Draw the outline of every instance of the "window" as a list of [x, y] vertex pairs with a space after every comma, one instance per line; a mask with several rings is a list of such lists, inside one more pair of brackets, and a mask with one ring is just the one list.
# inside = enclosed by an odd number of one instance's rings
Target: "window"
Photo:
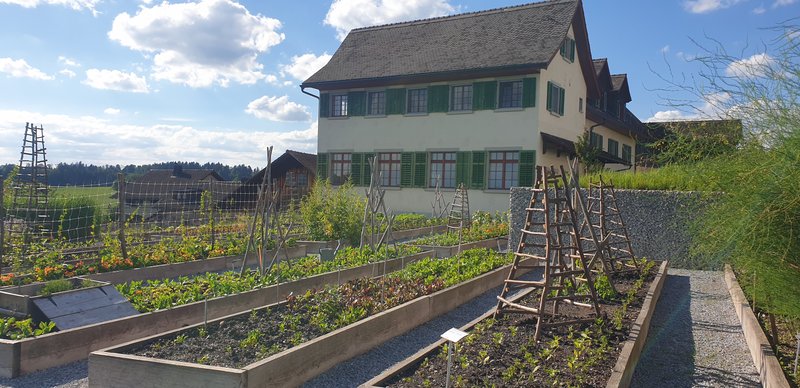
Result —
[[619, 156], [619, 144], [616, 140], [610, 139], [608, 139], [608, 153], [612, 154], [614, 156]]
[[367, 115], [385, 115], [386, 109], [386, 95], [385, 91], [380, 91], [376, 92], [368, 92], [368, 106]]
[[583, 113], [583, 98], [579, 98], [579, 112], [582, 113]]
[[560, 50], [561, 56], [570, 62], [574, 62], [575, 52], [575, 40], [567, 36], [562, 43]]
[[333, 153], [331, 157], [332, 163], [331, 183], [335, 185], [339, 185], [344, 183], [349, 177], [351, 173], [351, 153]]
[[332, 95], [332, 102], [331, 117], [346, 117], [348, 113], [348, 96], [344, 94], [342, 95]]
[[563, 116], [564, 112], [564, 101], [565, 93], [564, 89], [557, 85], [551, 82], [548, 82], [547, 101], [547, 109], [551, 112], [560, 116]]
[[399, 187], [400, 185], [401, 154], [398, 152], [394, 153], [379, 153], [379, 166], [381, 174], [381, 185], [387, 187]]
[[509, 189], [514, 186], [518, 186], [519, 166], [519, 151], [510, 151], [494, 152], [489, 152], [489, 174], [488, 189]]
[[591, 132], [590, 139], [590, 144], [593, 148], [597, 148], [601, 150], [602, 150], [603, 142], [603, 136], [598, 134], [594, 132]]
[[408, 89], [408, 94], [407, 113], [427, 113], [427, 89]]
[[632, 149], [631, 145], [623, 144], [622, 149], [622, 159], [628, 162], [628, 163], [632, 163]]
[[438, 178], [440, 182], [440, 187], [445, 188], [455, 188], [456, 158], [456, 152], [436, 152], [431, 153], [430, 164], [430, 187], [435, 187]]
[[462, 85], [458, 86], [454, 86], [451, 88], [450, 105], [450, 111], [468, 111], [472, 110], [472, 85]]
[[499, 82], [499, 95], [498, 108], [521, 108], [522, 106], [523, 85], [522, 81], [514, 81], [510, 82]]

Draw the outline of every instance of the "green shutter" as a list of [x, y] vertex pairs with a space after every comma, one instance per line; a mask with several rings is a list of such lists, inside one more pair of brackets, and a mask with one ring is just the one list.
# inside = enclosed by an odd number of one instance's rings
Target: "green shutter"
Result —
[[575, 58], [575, 51], [576, 43], [574, 39], [569, 39], [569, 55], [570, 61], [574, 62]]
[[352, 153], [351, 158], [351, 173], [350, 178], [353, 185], [360, 185], [362, 177], [363, 153]]
[[398, 89], [386, 89], [386, 115], [397, 114], [405, 114], [405, 110], [406, 89], [402, 88]]
[[317, 156], [317, 179], [321, 181], [328, 178], [328, 153], [319, 153]]
[[522, 105], [524, 108], [535, 107], [536, 91], [536, 78], [524, 78], [522, 82], [523, 82], [523, 96]]
[[560, 100], [559, 115], [564, 115], [565, 107], [565, 89], [561, 88], [558, 89]]
[[366, 111], [366, 93], [363, 91], [358, 91], [354, 92], [348, 92], [348, 116], [364, 116]]
[[401, 163], [400, 186], [403, 187], [411, 187], [413, 184], [413, 160], [414, 154], [411, 152], [403, 152], [401, 155]]
[[427, 159], [427, 152], [415, 152], [414, 155], [413, 178], [413, 186], [416, 187], [422, 188], [426, 187]]
[[487, 81], [485, 82], [475, 82], [473, 85], [473, 110], [491, 110], [496, 108], [497, 90], [497, 81]]
[[371, 168], [369, 162], [370, 158], [376, 157], [374, 153], [363, 153], [362, 173], [360, 185], [365, 186], [369, 186], [371, 182]]
[[485, 167], [487, 155], [486, 151], [473, 151], [472, 155], [472, 159], [471, 182], [470, 188], [475, 189], [485, 189], [485, 174], [486, 170]]
[[460, 183], [464, 183], [465, 187], [470, 187], [471, 152], [467, 151], [460, 151], [456, 153], [456, 185], [459, 185]]
[[324, 93], [320, 95], [319, 104], [319, 117], [329, 117], [330, 101], [330, 96], [328, 93]]
[[519, 185], [523, 187], [529, 187], [533, 186], [536, 174], [535, 169], [536, 162], [535, 151], [531, 150], [524, 150], [520, 152], [519, 175]]
[[552, 111], [552, 95], [553, 87], [552, 83], [548, 81], [547, 86], [547, 100], [546, 107], [548, 111]]
[[449, 85], [436, 85], [434, 86], [428, 86], [428, 104], [427, 108], [429, 113], [438, 112], [447, 112], [449, 106], [448, 102], [449, 96]]

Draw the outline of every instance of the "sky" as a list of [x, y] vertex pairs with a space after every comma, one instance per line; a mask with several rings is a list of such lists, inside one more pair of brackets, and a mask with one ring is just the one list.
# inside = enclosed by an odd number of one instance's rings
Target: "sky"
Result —
[[[261, 0], [247, 1], [221, 0], [170, 1], [144, 0], [0, 0], [0, 163], [18, 163], [26, 122], [43, 125], [49, 163], [127, 164], [175, 161], [216, 162], [264, 167], [267, 147], [274, 146], [275, 158], [287, 149], [316, 153], [317, 100], [300, 92], [299, 84], [326, 63], [352, 28], [517, 5], [527, 1], [493, 0]], [[800, 0], [583, 0], [593, 58], [608, 58], [611, 73], [627, 73], [633, 100], [627, 107], [643, 121], [688, 118], [697, 114], [672, 107], [665, 101], [685, 97], [668, 93], [665, 78], [690, 79], [701, 70], [695, 58], [716, 41], [735, 57], [726, 70], [733, 75], [741, 66], [772, 60], [764, 43], [775, 37], [770, 27], [800, 16]], [[696, 104], [702, 108], [720, 96], [709, 96]]]

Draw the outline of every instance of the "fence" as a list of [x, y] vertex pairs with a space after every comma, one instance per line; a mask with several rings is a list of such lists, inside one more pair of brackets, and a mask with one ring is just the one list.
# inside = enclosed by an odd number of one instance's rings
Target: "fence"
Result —
[[258, 185], [209, 180], [191, 181], [169, 177], [156, 182], [127, 181], [121, 173], [117, 181], [88, 186], [47, 187], [48, 199], [45, 208], [33, 209], [13, 204], [25, 201], [12, 201], [14, 191], [24, 189], [13, 185], [4, 186], [0, 178], [0, 258], [3, 273], [16, 272], [54, 264], [71, 264], [99, 259], [101, 255], [110, 255], [128, 267], [134, 267], [137, 260], [152, 260], [173, 261], [169, 258], [155, 258], [159, 253], [163, 256], [182, 255], [176, 261], [207, 257], [211, 255], [238, 254], [245, 249], [248, 230], [258, 196]]

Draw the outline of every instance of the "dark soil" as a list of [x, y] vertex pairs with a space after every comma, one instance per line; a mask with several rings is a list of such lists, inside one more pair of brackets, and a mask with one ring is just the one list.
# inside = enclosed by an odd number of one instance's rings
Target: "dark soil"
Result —
[[[620, 313], [624, 296], [634, 285], [637, 279], [635, 275], [614, 282], [620, 295], [601, 302], [600, 306], [601, 316], [593, 322], [568, 326], [557, 326], [545, 329], [538, 343], [533, 341], [537, 321], [529, 316], [506, 314], [496, 320], [488, 319], [478, 324], [456, 348], [451, 379], [454, 387], [475, 386], [547, 387], [560, 386], [588, 387], [605, 386], [633, 323], [637, 318], [643, 301], [656, 272], [654, 267], [623, 314]], [[447, 348], [444, 344], [414, 368], [395, 378], [389, 385], [393, 387], [445, 387], [447, 364]], [[562, 304], [561, 313], [576, 318], [593, 316], [591, 309]], [[538, 295], [531, 294], [521, 300], [521, 304], [531, 306], [538, 300]]]
[[783, 316], [775, 316], [775, 320], [777, 331], [777, 346], [768, 317], [763, 314], [756, 314], [762, 328], [766, 334], [772, 346], [790, 385], [795, 388], [800, 386], [800, 367], [797, 376], [793, 375], [798, 341], [796, 336], [800, 334], [800, 319], [794, 319]]

